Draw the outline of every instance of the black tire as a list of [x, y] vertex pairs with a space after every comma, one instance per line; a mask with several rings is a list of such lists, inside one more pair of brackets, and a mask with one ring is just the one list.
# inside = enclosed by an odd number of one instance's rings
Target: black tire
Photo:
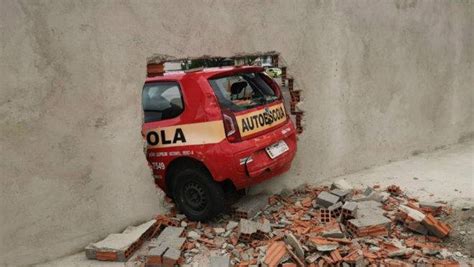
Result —
[[224, 210], [225, 204], [224, 193], [222, 187], [214, 181], [208, 172], [197, 168], [186, 169], [179, 171], [173, 179], [175, 179], [173, 191], [174, 200], [179, 209], [185, 214], [187, 218], [193, 221], [206, 221], [214, 217]]

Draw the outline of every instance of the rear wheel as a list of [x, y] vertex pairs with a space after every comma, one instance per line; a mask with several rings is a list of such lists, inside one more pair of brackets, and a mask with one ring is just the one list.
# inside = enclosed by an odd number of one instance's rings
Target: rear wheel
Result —
[[195, 221], [205, 221], [212, 218], [224, 210], [224, 193], [222, 187], [214, 181], [213, 181], [211, 176], [202, 169], [192, 169], [186, 169], [178, 172], [174, 178], [175, 180], [173, 191], [174, 200], [179, 209], [186, 215], [188, 219]]

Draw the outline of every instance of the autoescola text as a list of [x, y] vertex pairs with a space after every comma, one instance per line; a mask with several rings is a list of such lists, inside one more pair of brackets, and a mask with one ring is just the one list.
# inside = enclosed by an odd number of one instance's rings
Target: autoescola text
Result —
[[176, 128], [172, 139], [167, 139], [167, 134], [165, 130], [155, 130], [148, 132], [146, 137], [148, 144], [153, 146], [161, 144], [175, 144], [179, 142], [184, 143], [186, 143], [186, 139], [183, 130], [180, 128]]
[[272, 110], [268, 110], [262, 113], [253, 115], [248, 117], [242, 118], [242, 132], [253, 131], [251, 130], [257, 129], [263, 127], [267, 125], [271, 125], [274, 121], [277, 121], [285, 117], [285, 113], [282, 106]]

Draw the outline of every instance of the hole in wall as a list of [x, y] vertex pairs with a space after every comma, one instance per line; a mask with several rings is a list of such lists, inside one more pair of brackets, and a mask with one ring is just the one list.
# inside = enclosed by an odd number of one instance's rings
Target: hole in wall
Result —
[[198, 71], [207, 68], [220, 68], [232, 66], [260, 66], [264, 68], [266, 73], [279, 85], [283, 96], [285, 109], [294, 123], [298, 134], [303, 133], [303, 126], [302, 122], [304, 113], [300, 107], [302, 96], [302, 90], [295, 87], [295, 80], [291, 75], [283, 58], [278, 52], [274, 51], [269, 52], [249, 53], [241, 53], [226, 57], [220, 56], [212, 56], [206, 55], [198, 57], [183, 57], [179, 58], [162, 54], [155, 54], [147, 59], [147, 77], [164, 76], [178, 72], [189, 72]]

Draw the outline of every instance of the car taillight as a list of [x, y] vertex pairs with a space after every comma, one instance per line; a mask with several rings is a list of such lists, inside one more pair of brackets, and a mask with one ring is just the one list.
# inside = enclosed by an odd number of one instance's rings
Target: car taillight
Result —
[[223, 110], [222, 114], [223, 116], [224, 129], [225, 129], [226, 136], [229, 142], [236, 142], [241, 141], [241, 137], [238, 128], [235, 117], [232, 113], [232, 112], [227, 110]]

